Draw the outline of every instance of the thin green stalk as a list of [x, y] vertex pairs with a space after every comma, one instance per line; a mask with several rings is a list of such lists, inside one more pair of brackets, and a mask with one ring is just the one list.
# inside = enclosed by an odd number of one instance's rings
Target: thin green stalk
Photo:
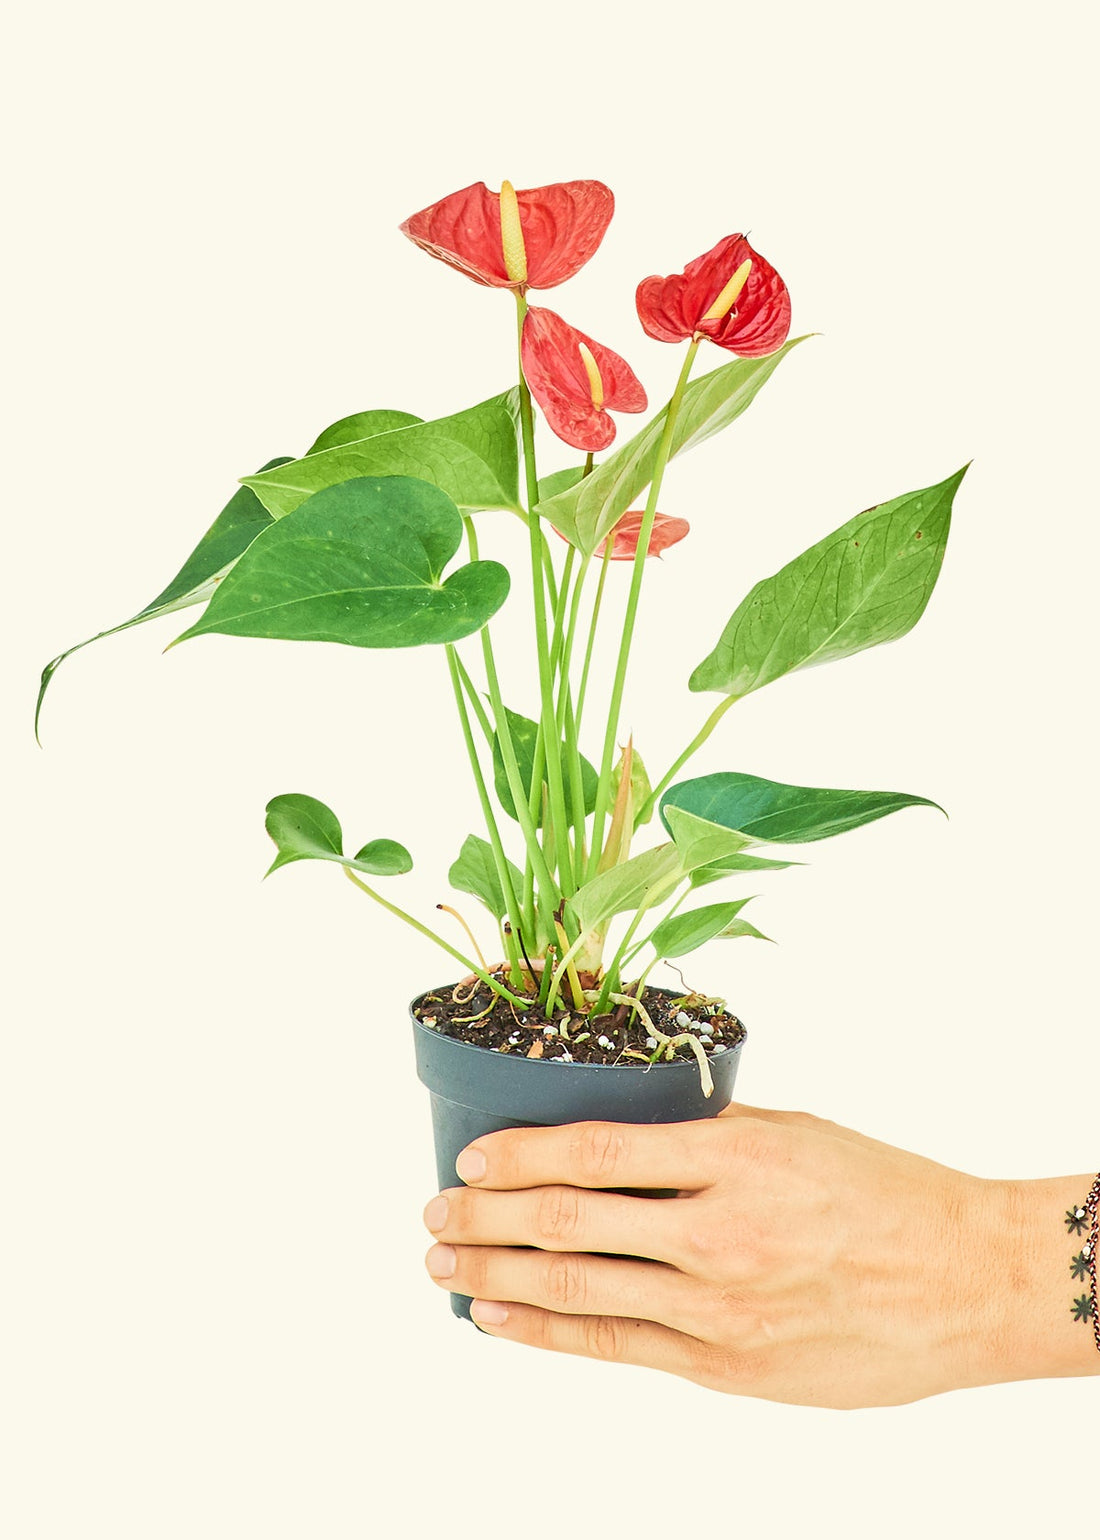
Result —
[[522, 918], [498, 827], [474, 742], [469, 716], [466, 707], [456, 651], [453, 644], [447, 644], [446, 651], [452, 682], [466, 746], [488, 832], [498, 877], [512, 925], [505, 933], [511, 985], [516, 988], [522, 987], [522, 972], [516, 928], [522, 926]]
[[454, 660], [467, 695], [477, 717], [479, 725], [491, 749], [494, 738], [494, 731], [473, 681], [456, 651], [454, 655]]
[[[554, 731], [556, 719], [553, 698], [553, 679], [549, 646], [543, 569], [545, 540], [534, 511], [538, 501], [538, 489], [534, 442], [534, 421], [531, 397], [523, 372], [520, 355], [519, 381], [521, 429], [527, 490], [531, 545], [532, 579], [541, 704], [540, 708], [544, 731], [547, 775], [551, 810], [556, 828], [563, 831], [568, 827], [565, 806], [560, 740]], [[521, 353], [523, 322], [527, 307], [525, 296], [516, 289], [517, 317], [517, 348]], [[575, 889], [572, 873], [564, 863], [560, 870], [561, 884], [568, 897]]]
[[589, 623], [588, 635], [576, 707], [576, 717], [578, 734], [583, 713], [598, 621], [605, 585], [610, 564], [613, 541], [608, 538], [602, 560], [597, 590]]
[[689, 345], [681, 372], [669, 403], [635, 555], [619, 654], [614, 678], [593, 825], [592, 842], [588, 876], [594, 876], [602, 845], [603, 827], [610, 804], [610, 787], [622, 700], [646, 557], [664, 473], [671, 451], [675, 427], [688, 378], [701, 338], [696, 336]]
[[592, 1014], [602, 1014], [607, 1008], [609, 995], [616, 990], [626, 952], [643, 918], [648, 911], [665, 901], [682, 877], [677, 876], [650, 890], [643, 905], [636, 911], [610, 963], [605, 969], [599, 996]]
[[[525, 935], [535, 935], [535, 910], [534, 887], [536, 880], [542, 890], [543, 906], [552, 908], [556, 902], [557, 889], [542, 854], [537, 829], [527, 810], [527, 792], [523, 785], [501, 696], [489, 625], [481, 628], [483, 661], [488, 682], [495, 729], [495, 740], [499, 747], [516, 813], [524, 837], [527, 854], [522, 915]], [[476, 561], [480, 552], [472, 518], [465, 521], [471, 560]]]
[[531, 1002], [516, 995], [425, 925], [384, 898], [366, 884], [349, 867], [343, 867], [346, 877], [357, 887], [393, 914], [430, 939], [456, 959], [472, 974], [478, 977], [494, 992], [518, 1007], [527, 1008]]
[[649, 815], [682, 766], [687, 762], [709, 737], [725, 713], [740, 697], [730, 696], [722, 700], [710, 715], [700, 731], [686, 748], [678, 757], [653, 790], [635, 817], [635, 827], [639, 826]]
[[692, 891], [690, 883], [662, 917], [658, 923], [648, 935], [631, 947], [622, 960], [623, 966], [628, 966], [633, 959], [646, 945], [650, 944], [657, 928], [677, 912], [688, 895]]

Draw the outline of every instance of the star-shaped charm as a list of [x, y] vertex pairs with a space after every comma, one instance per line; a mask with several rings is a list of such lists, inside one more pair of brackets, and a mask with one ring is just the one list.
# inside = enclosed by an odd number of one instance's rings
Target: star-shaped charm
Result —
[[1083, 1281], [1089, 1274], [1089, 1261], [1087, 1255], [1082, 1253], [1073, 1257], [1071, 1264], [1071, 1274], [1072, 1278]]
[[1078, 1298], [1074, 1298], [1072, 1313], [1074, 1321], [1087, 1322], [1091, 1321], [1095, 1313], [1095, 1308], [1091, 1298], [1088, 1294], [1084, 1294]]
[[1083, 1235], [1088, 1219], [1086, 1210], [1079, 1206], [1066, 1212], [1065, 1221], [1069, 1232], [1076, 1235]]

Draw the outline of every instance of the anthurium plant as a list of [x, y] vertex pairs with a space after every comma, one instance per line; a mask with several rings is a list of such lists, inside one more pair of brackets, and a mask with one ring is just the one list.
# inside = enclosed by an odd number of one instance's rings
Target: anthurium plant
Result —
[[[474, 184], [414, 214], [400, 229], [417, 247], [483, 287], [510, 292], [518, 340], [517, 381], [497, 396], [433, 421], [386, 407], [357, 412], [325, 429], [301, 458], [275, 458], [243, 481], [166, 589], [116, 631], [191, 606], [206, 606], [177, 642], [211, 634], [333, 643], [368, 649], [436, 647], [456, 714], [456, 752], [467, 756], [484, 826], [456, 834], [450, 886], [481, 902], [497, 934], [487, 958], [464, 914], [444, 903], [469, 935], [460, 949], [390, 896], [413, 856], [390, 832], [346, 854], [336, 813], [300, 792], [276, 796], [267, 807], [267, 829], [278, 850], [270, 870], [308, 858], [339, 864], [358, 889], [450, 953], [485, 1003], [464, 1022], [508, 1013], [500, 1050], [626, 1064], [695, 1053], [706, 1079], [709, 1038], [701, 1031], [662, 1030], [646, 1007], [646, 984], [656, 963], [681, 959], [710, 940], [758, 938], [743, 894], [698, 904], [698, 891], [790, 865], [784, 850], [830, 837], [928, 799], [903, 793], [815, 788], [776, 782], [738, 768], [685, 780], [681, 772], [736, 702], [789, 673], [902, 637], [923, 613], [940, 569], [960, 472], [861, 512], [752, 588], [685, 683], [713, 703], [695, 735], [652, 781], [639, 746], [620, 738], [624, 694], [648, 561], [685, 538], [690, 524], [663, 501], [669, 462], [739, 420], [792, 350], [790, 293], [775, 267], [736, 232], [673, 275], [645, 277], [636, 288], [637, 317], [648, 336], [685, 350], [672, 398], [623, 443], [616, 415], [646, 412], [646, 390], [622, 355], [528, 296], [561, 286], [595, 255], [614, 211], [613, 193], [599, 181], [575, 181], [527, 190]], [[531, 675], [525, 699], [505, 701], [499, 681], [492, 622], [506, 604], [530, 609]], [[529, 535], [529, 571], [514, 575], [484, 551], [502, 514], [522, 520]], [[541, 425], [585, 458], [540, 480], [536, 440]], [[598, 681], [591, 665], [601, 624], [622, 637], [611, 678]], [[712, 348], [727, 357], [702, 374], [695, 367]], [[43, 670], [41, 697], [66, 652]], [[536, 1044], [517, 1030], [533, 1023], [545, 1037]]]

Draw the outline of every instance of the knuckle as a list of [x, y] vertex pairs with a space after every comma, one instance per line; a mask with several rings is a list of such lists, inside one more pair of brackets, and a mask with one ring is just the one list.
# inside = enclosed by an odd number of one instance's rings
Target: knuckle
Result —
[[627, 1346], [626, 1327], [624, 1322], [614, 1317], [604, 1316], [586, 1317], [583, 1329], [583, 1338], [586, 1350], [590, 1356], [608, 1361], [621, 1361], [626, 1355]]
[[626, 1142], [624, 1134], [613, 1124], [592, 1122], [580, 1125], [575, 1136], [573, 1153], [583, 1177], [597, 1184], [610, 1185], [616, 1171], [621, 1168]]
[[587, 1295], [587, 1282], [583, 1261], [578, 1255], [570, 1253], [557, 1253], [547, 1260], [544, 1282], [547, 1296], [552, 1305], [569, 1311], [582, 1309]]
[[580, 1196], [576, 1189], [561, 1186], [545, 1188], [541, 1191], [537, 1200], [534, 1218], [535, 1233], [538, 1243], [554, 1245], [570, 1241], [579, 1231], [581, 1213]]

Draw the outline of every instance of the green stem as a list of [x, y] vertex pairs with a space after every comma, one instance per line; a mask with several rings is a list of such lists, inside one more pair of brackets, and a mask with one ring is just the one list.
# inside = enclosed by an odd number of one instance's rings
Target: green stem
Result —
[[695, 337], [689, 345], [682, 369], [668, 406], [635, 555], [619, 654], [613, 684], [593, 825], [592, 842], [588, 875], [593, 877], [602, 845], [603, 827], [610, 804], [610, 789], [621, 706], [646, 557], [665, 468], [671, 453], [674, 431], [688, 378], [701, 338]]
[[466, 707], [457, 657], [453, 644], [447, 644], [446, 651], [455, 696], [466, 746], [489, 836], [498, 877], [512, 924], [504, 931], [510, 970], [510, 981], [514, 988], [522, 987], [522, 971], [516, 930], [523, 922], [497, 823], [474, 742], [469, 716]]
[[698, 734], [678, 757], [653, 790], [635, 817], [635, 827], [640, 826], [651, 813], [653, 809], [677, 773], [709, 737], [725, 713], [740, 697], [728, 696], [713, 711]]
[[594, 647], [597, 625], [614, 542], [609, 538], [605, 545], [604, 555], [601, 561], [600, 574], [592, 612], [589, 621], [588, 635], [576, 707], [576, 717], [578, 734], [582, 717]]
[[479, 978], [495, 993], [500, 995], [514, 1005], [527, 1009], [532, 1002], [520, 998], [447, 942], [440, 936], [415, 918], [388, 901], [362, 881], [349, 867], [343, 867], [345, 874], [353, 884], [393, 914], [430, 939], [456, 959], [471, 973]]
[[616, 990], [625, 954], [645, 914], [664, 901], [682, 878], [677, 876], [649, 890], [646, 900], [634, 915], [611, 962], [605, 969], [599, 997], [593, 1009], [595, 1015], [602, 1014], [607, 1008], [609, 996]]
[[[692, 890], [689, 882], [688, 885], [649, 934], [630, 948], [629, 952], [623, 957], [623, 967], [627, 966], [639, 952], [652, 941], [652, 937], [658, 927], [678, 911], [684, 901]], [[650, 968], [661, 958], [654, 958], [654, 964], [650, 964]]]
[[482, 731], [491, 749], [494, 737], [493, 728], [482, 703], [477, 689], [456, 650], [452, 656], [470, 703], [473, 708]]
[[[526, 479], [531, 547], [532, 577], [542, 719], [551, 814], [555, 828], [564, 834], [568, 827], [565, 806], [561, 743], [555, 729], [556, 717], [553, 698], [553, 675], [546, 614], [546, 593], [543, 574], [545, 541], [535, 511], [538, 500], [538, 489], [534, 442], [534, 422], [531, 395], [522, 371], [522, 334], [527, 305], [523, 294], [516, 289], [517, 317], [517, 347], [520, 353], [519, 378], [521, 431]], [[576, 889], [567, 861], [560, 866], [561, 885], [567, 897]], [[567, 841], [559, 836], [560, 847], [567, 850]]]

